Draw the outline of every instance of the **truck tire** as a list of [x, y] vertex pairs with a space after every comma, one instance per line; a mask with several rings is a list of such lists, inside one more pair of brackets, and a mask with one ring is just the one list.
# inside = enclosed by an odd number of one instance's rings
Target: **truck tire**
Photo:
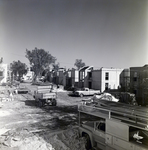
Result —
[[57, 104], [56, 100], [55, 99], [52, 103], [52, 106], [56, 106]]
[[97, 94], [95, 93], [93, 95], [95, 98]]
[[83, 97], [83, 94], [81, 92], [80, 97]]
[[92, 146], [91, 147], [91, 143], [90, 138], [88, 134], [84, 134], [84, 136], [86, 140], [85, 146], [86, 150], [90, 150]]
[[43, 103], [40, 99], [38, 105], [40, 106], [38, 107], [43, 107]]
[[35, 100], [35, 106], [38, 106], [38, 101]]

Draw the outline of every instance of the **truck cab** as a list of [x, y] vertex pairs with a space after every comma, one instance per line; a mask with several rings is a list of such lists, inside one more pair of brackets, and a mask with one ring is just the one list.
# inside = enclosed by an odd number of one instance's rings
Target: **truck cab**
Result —
[[[98, 105], [94, 106], [94, 105], [80, 104], [78, 108], [79, 112], [79, 130], [80, 136], [84, 136], [86, 139], [86, 149], [88, 150], [92, 148], [102, 150], [147, 150], [148, 148], [148, 130], [147, 121], [148, 117], [147, 114], [147, 110], [146, 108], [144, 109], [139, 106], [139, 107], [125, 105], [123, 106], [119, 104], [118, 106], [118, 103], [105, 101], [100, 103], [105, 103], [106, 107], [102, 107], [102, 105]], [[86, 119], [84, 122], [84, 114], [86, 114]], [[83, 117], [83, 121], [81, 121], [81, 114]], [[137, 109], [138, 110], [140, 111], [136, 113]], [[108, 108], [107, 106], [106, 102], [107, 104], [108, 102]], [[122, 111], [122, 107], [124, 108]]]
[[96, 94], [100, 93], [100, 90], [95, 90], [91, 89], [84, 87], [86, 88], [83, 88], [80, 90], [75, 91], [75, 95], [78, 96], [82, 97], [85, 96], [92, 96]]

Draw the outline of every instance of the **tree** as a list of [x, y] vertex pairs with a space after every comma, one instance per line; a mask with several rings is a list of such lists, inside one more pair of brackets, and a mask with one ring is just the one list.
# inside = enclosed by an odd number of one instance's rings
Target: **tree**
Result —
[[53, 66], [53, 70], [56, 71], [60, 70], [59, 69], [59, 65], [60, 67], [59, 63], [51, 65]]
[[76, 66], [78, 70], [86, 65], [84, 64], [86, 63], [82, 62], [82, 59], [76, 59], [74, 66]]
[[17, 60], [19, 61], [12, 61], [14, 62], [10, 64], [10, 70], [12, 71], [12, 75], [16, 76], [15, 77], [15, 79], [18, 75], [18, 80], [20, 80], [20, 79], [23, 75], [27, 73], [28, 69], [26, 64], [21, 62], [22, 61]]
[[36, 49], [32, 50], [27, 50], [26, 48], [26, 57], [27, 57], [29, 61], [33, 71], [34, 71], [34, 81], [35, 81], [37, 76], [41, 76], [41, 75], [45, 69], [46, 71], [47, 67], [48, 69], [50, 64], [54, 64], [56, 60], [56, 58], [54, 57], [48, 52], [43, 49], [34, 48]]

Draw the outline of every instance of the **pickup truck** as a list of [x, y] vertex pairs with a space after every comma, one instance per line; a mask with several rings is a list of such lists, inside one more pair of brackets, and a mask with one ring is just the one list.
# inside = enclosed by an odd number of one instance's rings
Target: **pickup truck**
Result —
[[51, 84], [52, 85], [44, 86], [38, 86], [36, 91], [34, 91], [34, 95], [35, 101], [38, 105], [40, 107], [42, 107], [46, 104], [54, 106], [56, 106], [57, 102], [56, 100], [57, 96], [57, 93], [53, 91], [53, 85]]
[[[89, 149], [98, 150], [148, 150], [148, 132], [147, 125], [148, 127], [147, 119], [145, 114], [147, 110], [145, 110], [139, 106], [133, 106], [126, 104], [117, 103], [115, 102], [103, 101], [98, 104], [90, 103], [86, 104], [82, 103], [78, 105], [79, 119], [79, 133], [80, 137], [84, 137], [86, 140], [85, 146], [86, 150], [91, 150]], [[106, 105], [104, 108], [104, 104]]]
[[16, 94], [25, 94], [29, 93], [29, 89], [25, 86], [22, 85], [18, 87], [14, 90], [15, 95]]
[[80, 90], [76, 90], [74, 93], [75, 96], [81, 96], [79, 97], [88, 96], [92, 96], [96, 94], [99, 94], [100, 92], [100, 90], [95, 90], [87, 88], [84, 88]]

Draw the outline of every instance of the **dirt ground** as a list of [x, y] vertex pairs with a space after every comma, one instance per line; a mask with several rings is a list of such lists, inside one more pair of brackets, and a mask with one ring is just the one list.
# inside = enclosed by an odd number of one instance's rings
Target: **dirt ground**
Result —
[[35, 107], [35, 102], [33, 97], [33, 93], [36, 88], [37, 87], [28, 83], [23, 83], [29, 90], [29, 94], [23, 94], [13, 95], [13, 97], [9, 96], [8, 89], [10, 92], [14, 90], [14, 87], [11, 88], [7, 87], [0, 87], [0, 101], [1, 99], [0, 106], [0, 150], [29, 150], [27, 149], [35, 150], [85, 150], [85, 139], [79, 137], [78, 130], [78, 111], [77, 107], [78, 103], [80, 103], [82, 98], [76, 97], [69, 97], [67, 92], [60, 89], [57, 90], [58, 97], [57, 100], [57, 106], [46, 106], [42, 108]]

